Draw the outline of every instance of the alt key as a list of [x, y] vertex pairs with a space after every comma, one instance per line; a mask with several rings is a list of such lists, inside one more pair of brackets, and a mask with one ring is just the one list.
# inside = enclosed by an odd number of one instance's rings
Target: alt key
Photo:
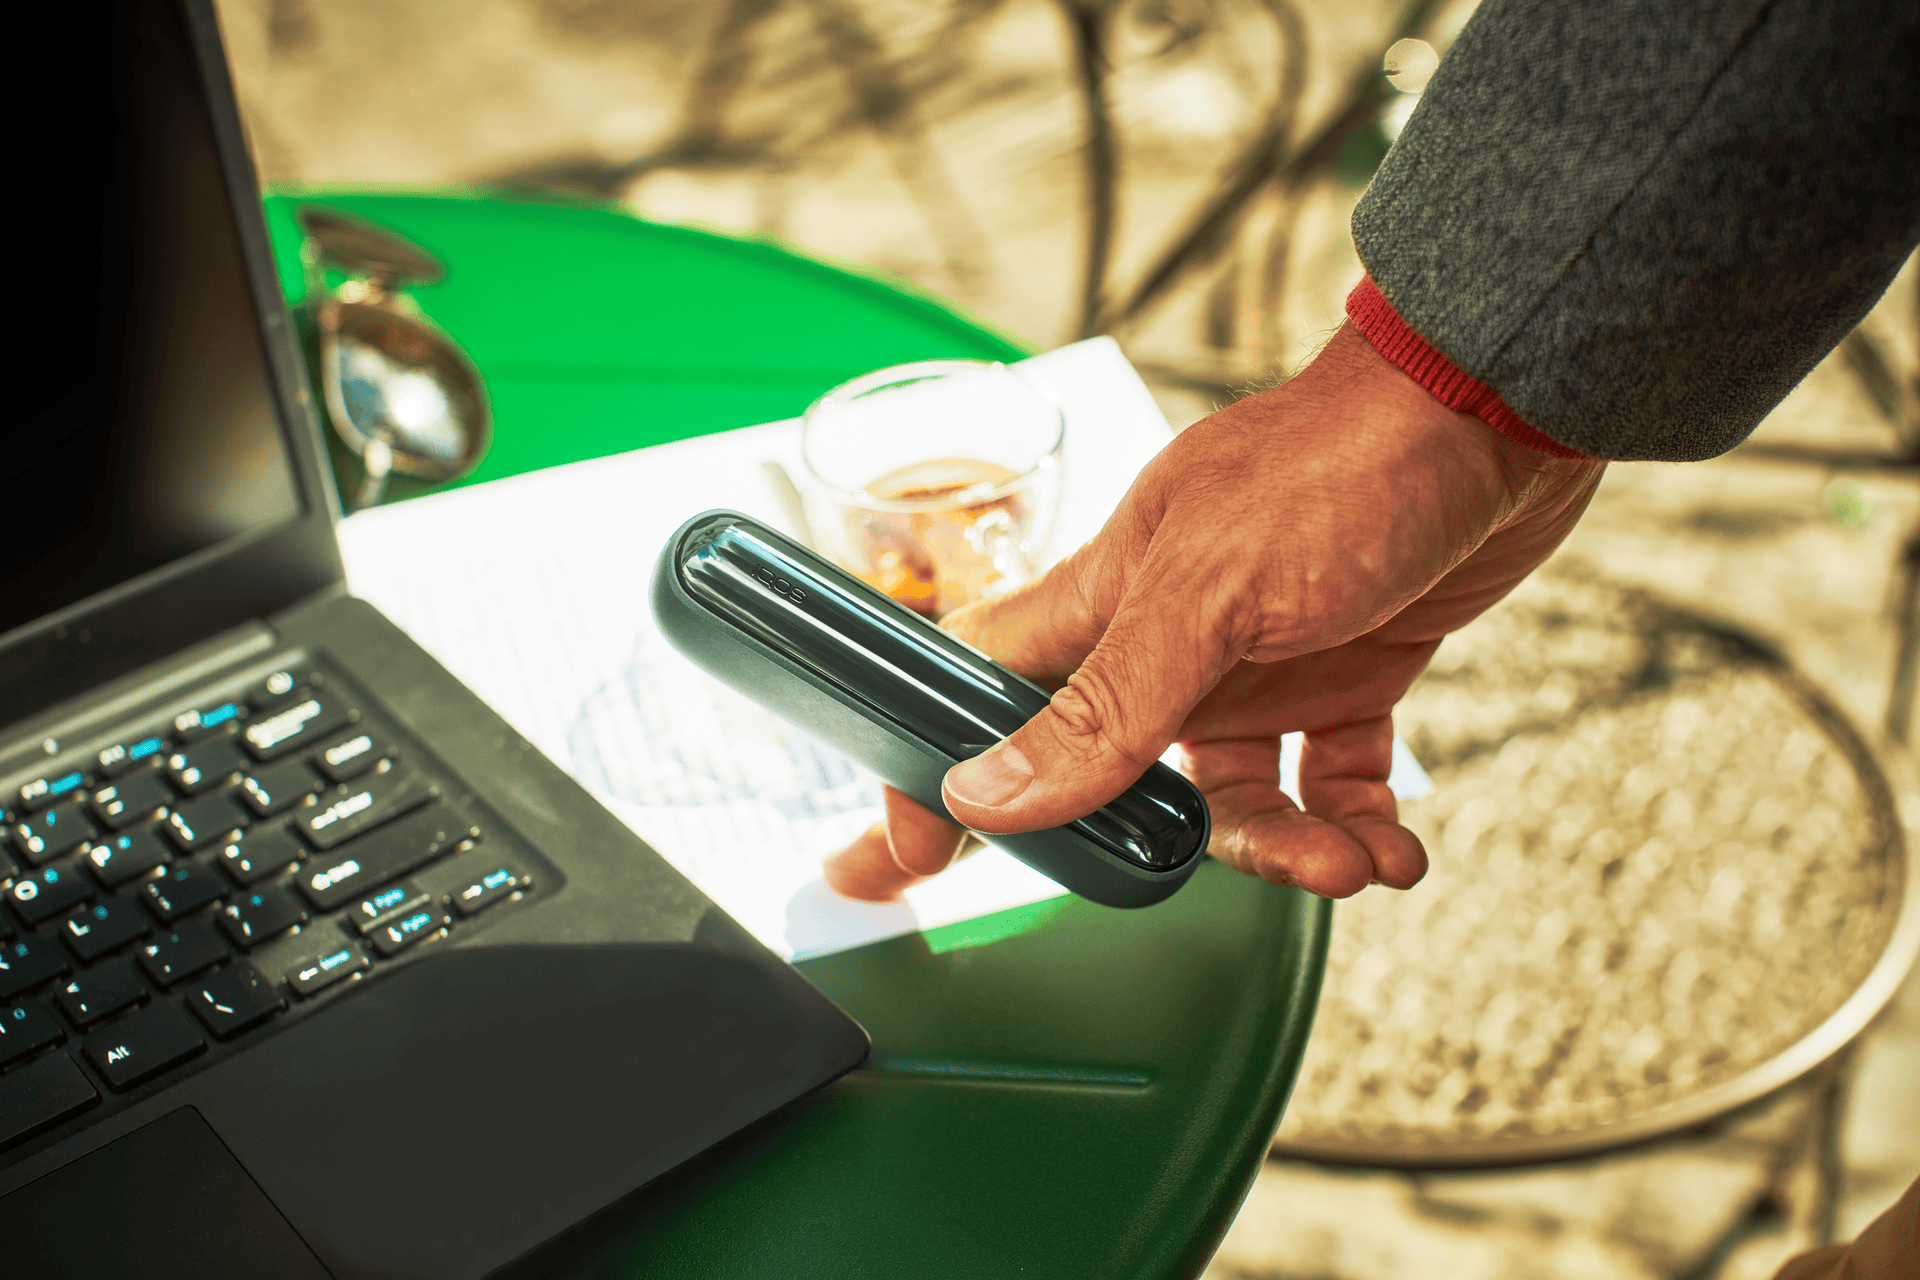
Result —
[[171, 1003], [159, 1003], [129, 1015], [94, 1036], [84, 1048], [87, 1055], [114, 1089], [126, 1089], [143, 1079], [203, 1050], [205, 1043], [184, 1014]]

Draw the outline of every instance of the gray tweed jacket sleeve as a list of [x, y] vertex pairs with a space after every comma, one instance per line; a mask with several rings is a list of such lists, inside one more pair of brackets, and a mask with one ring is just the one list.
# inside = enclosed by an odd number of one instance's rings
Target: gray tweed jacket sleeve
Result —
[[1547, 435], [1585, 453], [1615, 459], [1693, 460], [1729, 450], [1869, 311], [1920, 238], [1920, 0], [1486, 0], [1446, 56], [1353, 216], [1354, 241], [1377, 288], [1413, 330]]

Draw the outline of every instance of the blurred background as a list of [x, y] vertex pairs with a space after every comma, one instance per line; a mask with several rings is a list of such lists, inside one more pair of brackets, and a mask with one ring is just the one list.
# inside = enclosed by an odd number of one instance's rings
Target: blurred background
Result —
[[[1920, 296], [1912, 263], [1866, 323], [1735, 453], [1707, 464], [1615, 466], [1577, 534], [1532, 583], [1446, 646], [1397, 719], [1437, 787], [1405, 810], [1434, 853], [1435, 873], [1410, 895], [1374, 890], [1341, 907], [1320, 1019], [1279, 1143], [1209, 1277], [1764, 1277], [1793, 1252], [1857, 1231], [1920, 1172], [1920, 983], [1911, 980], [1862, 1037], [1783, 1089], [1747, 1087], [1867, 982], [1891, 935], [1909, 854], [1900, 805], [1920, 627]], [[1475, 0], [221, 0], [220, 9], [257, 165], [270, 186], [466, 187], [623, 204], [641, 217], [764, 238], [938, 295], [1038, 350], [1100, 332], [1117, 336], [1177, 428], [1289, 374], [1334, 328], [1360, 271], [1346, 231], [1350, 209]], [[1642, 1140], [1704, 1097], [1729, 1104], [1651, 1142]]]

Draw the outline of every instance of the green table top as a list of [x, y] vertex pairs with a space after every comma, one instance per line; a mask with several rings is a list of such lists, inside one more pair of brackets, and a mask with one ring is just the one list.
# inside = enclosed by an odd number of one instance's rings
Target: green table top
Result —
[[[794, 255], [772, 245], [648, 223], [609, 208], [452, 196], [312, 192], [312, 200], [389, 226], [438, 255], [449, 269], [443, 282], [409, 291], [425, 313], [452, 334], [481, 370], [496, 419], [493, 445], [467, 484], [724, 429], [796, 416], [822, 391], [876, 367], [927, 358], [1020, 359], [1031, 352], [934, 301]], [[297, 305], [307, 292], [294, 214], [300, 194], [282, 190], [264, 203], [287, 300]], [[400, 481], [395, 492], [407, 496], [420, 488]]]
[[[1168, 903], [1127, 913], [1064, 898], [799, 964], [806, 976], [863, 1023], [875, 1043], [870, 1064], [651, 1186], [546, 1251], [521, 1270], [525, 1276], [933, 1280], [1026, 1275], [1052, 1280], [1163, 1280], [1201, 1272], [1254, 1178], [1297, 1071], [1319, 989], [1331, 922], [1330, 903], [1207, 865]], [[448, 279], [415, 296], [476, 360], [494, 401], [497, 440], [473, 481], [795, 414], [827, 387], [883, 364], [938, 357], [1019, 358], [1019, 346], [929, 299], [762, 244], [639, 221], [612, 209], [459, 196], [314, 191], [270, 195], [267, 216], [291, 302], [303, 296], [292, 211], [302, 199], [358, 214], [399, 231], [449, 263]]]

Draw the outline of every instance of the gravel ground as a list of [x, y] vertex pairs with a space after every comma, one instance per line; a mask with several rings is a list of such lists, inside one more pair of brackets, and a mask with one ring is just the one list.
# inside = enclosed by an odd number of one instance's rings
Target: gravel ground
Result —
[[1434, 868], [1415, 893], [1367, 893], [1341, 906], [1315, 1034], [1278, 1140], [1290, 1150], [1425, 1159], [1470, 1155], [1488, 1139], [1579, 1136], [1648, 1116], [1764, 1062], [1818, 1025], [1849, 995], [1883, 950], [1900, 900], [1902, 847], [1884, 785], [1858, 741], [1782, 667], [1687, 618], [1604, 584], [1540, 575], [1444, 647], [1395, 718], [1436, 785], [1402, 815], [1428, 845]]

